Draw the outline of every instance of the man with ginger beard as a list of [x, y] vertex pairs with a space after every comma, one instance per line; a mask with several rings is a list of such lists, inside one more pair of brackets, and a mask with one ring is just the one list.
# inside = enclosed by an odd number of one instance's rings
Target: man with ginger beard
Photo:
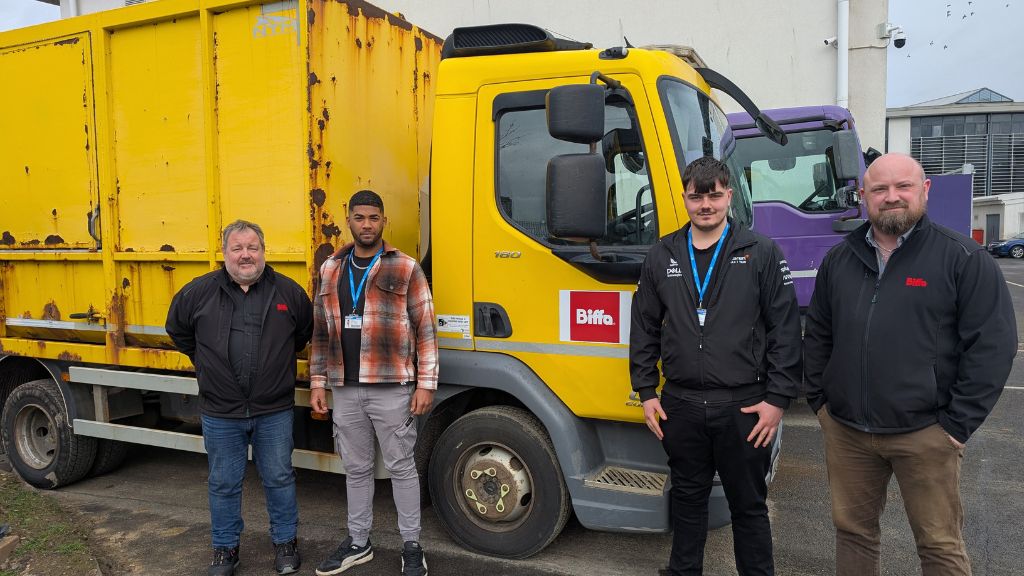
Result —
[[[736, 568], [741, 576], [774, 574], [772, 537], [766, 502], [772, 446], [784, 410], [796, 395], [801, 372], [799, 307], [787, 263], [775, 242], [727, 219], [732, 196], [728, 166], [712, 157], [701, 157], [683, 170], [684, 204], [691, 223], [661, 240], [648, 251], [632, 306], [630, 341], [631, 383], [643, 403], [646, 425], [662, 441], [671, 473], [670, 516], [674, 533], [668, 575], [702, 575], [708, 524], [708, 500], [717, 468], [731, 511]], [[659, 361], [666, 381], [659, 400], [656, 390], [660, 380]]]
[[930, 183], [920, 165], [910, 156], [889, 153], [874, 161], [865, 174], [862, 195], [870, 219], [829, 252], [818, 271], [814, 293], [805, 319], [805, 393], [822, 426], [836, 537], [836, 570], [838, 575], [873, 576], [880, 574], [880, 521], [890, 477], [895, 474], [916, 542], [923, 575], [969, 575], [972, 571], [962, 535], [963, 511], [959, 490], [961, 464], [966, 443], [992, 410], [1005, 384], [1018, 344], [1012, 301], [1000, 270], [989, 254], [972, 239], [931, 222], [925, 213]]
[[264, 487], [277, 574], [295, 573], [301, 564], [296, 537], [298, 519], [294, 470], [291, 463], [294, 395], [296, 380], [296, 354], [305, 347], [312, 334], [312, 304], [303, 287], [265, 264], [265, 240], [260, 226], [240, 219], [226, 226], [222, 236], [224, 267], [190, 281], [173, 297], [166, 323], [166, 331], [180, 351], [189, 357], [196, 369], [204, 444], [210, 462], [208, 483], [213, 559], [208, 569], [208, 576], [232, 576], [239, 563], [239, 542], [243, 524], [241, 513], [241, 496], [249, 446]]

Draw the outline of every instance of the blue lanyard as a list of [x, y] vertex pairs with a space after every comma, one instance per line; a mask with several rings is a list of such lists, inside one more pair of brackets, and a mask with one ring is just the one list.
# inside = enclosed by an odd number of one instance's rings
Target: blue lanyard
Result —
[[729, 224], [727, 221], [725, 227], [714, 252], [704, 280], [701, 282], [697, 268], [694, 254], [692, 236], [692, 225], [688, 232], [688, 246], [693, 276], [698, 292], [699, 301], [698, 308], [702, 307], [704, 298], [713, 270], [729, 229]]
[[352, 299], [354, 315], [357, 308], [358, 300], [361, 295], [370, 272], [374, 265], [383, 253], [383, 246], [375, 255], [367, 267], [357, 288], [355, 285], [353, 272], [354, 256], [354, 248], [350, 253], [348, 270], [349, 276], [350, 292]]

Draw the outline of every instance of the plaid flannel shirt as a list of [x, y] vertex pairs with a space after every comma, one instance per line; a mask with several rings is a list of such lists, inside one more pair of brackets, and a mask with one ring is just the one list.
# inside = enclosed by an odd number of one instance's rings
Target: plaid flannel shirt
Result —
[[[425, 275], [414, 259], [385, 242], [383, 255], [368, 272], [367, 284], [361, 330], [359, 381], [365, 383], [416, 382], [419, 389], [436, 390], [438, 377], [436, 332], [432, 296]], [[323, 263], [320, 272], [320, 283], [314, 301], [314, 324], [310, 365], [310, 388], [344, 385], [344, 372], [341, 335], [344, 316], [338, 291], [339, 275], [345, 268], [345, 262], [353, 245], [348, 243]]]

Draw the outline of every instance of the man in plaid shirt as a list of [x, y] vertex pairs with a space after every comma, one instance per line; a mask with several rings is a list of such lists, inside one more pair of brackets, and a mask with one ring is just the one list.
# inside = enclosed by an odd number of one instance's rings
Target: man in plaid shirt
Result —
[[332, 386], [334, 435], [337, 450], [345, 466], [348, 509], [348, 536], [315, 572], [321, 576], [335, 575], [374, 558], [370, 538], [374, 482], [375, 436], [380, 445], [383, 460], [391, 476], [400, 532], [403, 538], [402, 573], [408, 576], [427, 576], [427, 567], [420, 544], [420, 484], [413, 456], [417, 432], [414, 417], [430, 410], [437, 385], [437, 345], [432, 298], [426, 277], [416, 261], [381, 239], [386, 220], [382, 198], [370, 190], [361, 190], [350, 198], [347, 222], [355, 240], [324, 261], [314, 302], [314, 325], [310, 370], [311, 405], [316, 413], [327, 414], [326, 386]]

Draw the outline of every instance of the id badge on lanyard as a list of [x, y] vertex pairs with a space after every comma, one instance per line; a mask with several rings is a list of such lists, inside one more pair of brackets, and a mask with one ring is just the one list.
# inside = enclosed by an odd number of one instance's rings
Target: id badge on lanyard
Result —
[[714, 252], [704, 279], [702, 281], [698, 272], [693, 248], [692, 229], [688, 230], [688, 246], [690, 259], [694, 281], [698, 292], [698, 304], [696, 310], [697, 319], [700, 327], [703, 328], [706, 322], [707, 310], [703, 305], [704, 298], [715, 266], [729, 230], [729, 223], [726, 222], [723, 232], [717, 243], [716, 248]]

